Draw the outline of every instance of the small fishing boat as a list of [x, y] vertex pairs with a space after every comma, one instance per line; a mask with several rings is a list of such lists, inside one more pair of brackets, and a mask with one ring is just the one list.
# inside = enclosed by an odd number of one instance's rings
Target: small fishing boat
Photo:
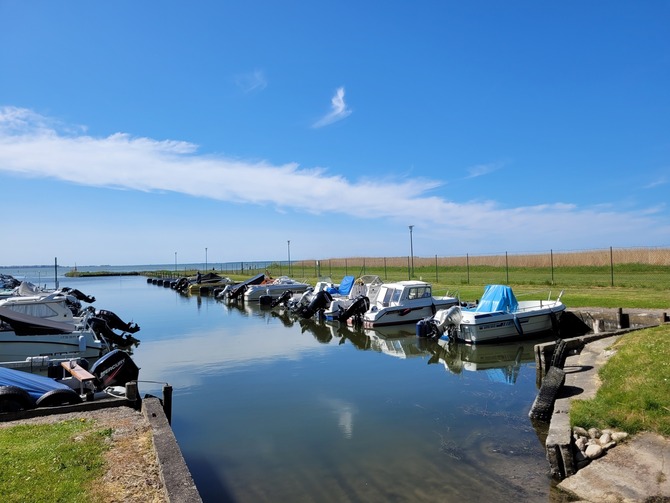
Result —
[[357, 299], [364, 297], [375, 299], [383, 282], [377, 275], [364, 275], [355, 280], [346, 293], [342, 294], [339, 288], [337, 293], [333, 293], [333, 300], [323, 314], [326, 320], [333, 321], [345, 321], [350, 315], [350, 309]]
[[361, 296], [355, 299], [345, 315], [347, 323], [352, 324], [360, 323], [366, 328], [373, 328], [381, 326], [411, 324], [434, 314], [441, 309], [445, 309], [458, 304], [458, 299], [450, 296], [432, 296], [432, 284], [417, 280], [409, 280], [392, 283], [384, 283], [374, 293], [373, 297]]
[[509, 339], [536, 336], [545, 332], [557, 331], [560, 317], [567, 307], [560, 300], [562, 293], [554, 300], [517, 300], [511, 287], [503, 285], [487, 285], [480, 301], [473, 307], [455, 306], [446, 310], [439, 311], [429, 317], [418, 322], [416, 330], [419, 337], [444, 338], [464, 341], [468, 343], [494, 342]]
[[285, 292], [290, 290], [294, 294], [301, 294], [313, 287], [308, 283], [297, 281], [287, 276], [282, 276], [274, 279], [268, 278], [263, 282], [259, 284], [251, 284], [246, 286], [243, 296], [245, 302], [259, 302], [261, 297], [268, 296], [274, 299], [278, 298]]
[[33, 357], [59, 357], [70, 355], [88, 358], [99, 357], [115, 348], [129, 348], [140, 343], [132, 335], [141, 329], [137, 324], [124, 322], [115, 313], [105, 310], [97, 310], [90, 306], [83, 307], [80, 300], [93, 303], [96, 299], [78, 291], [65, 288], [51, 292], [35, 293], [32, 295], [16, 295], [0, 300], [0, 362], [22, 360]]

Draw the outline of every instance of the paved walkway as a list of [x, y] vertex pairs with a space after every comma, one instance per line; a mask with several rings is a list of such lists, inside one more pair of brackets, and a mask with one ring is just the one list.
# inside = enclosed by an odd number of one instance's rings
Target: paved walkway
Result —
[[[618, 445], [611, 449], [602, 457], [593, 461], [573, 475], [561, 481], [558, 487], [571, 493], [582, 500], [595, 503], [606, 502], [626, 503], [631, 502], [670, 502], [670, 440], [654, 433], [641, 433]], [[613, 336], [589, 342], [578, 355], [570, 356], [566, 359], [564, 368], [566, 372], [565, 386], [577, 393], [569, 397], [557, 400], [555, 409], [569, 408], [569, 404], [559, 400], [586, 399], [594, 397], [599, 385], [598, 370], [614, 352], [610, 348], [619, 336]]]

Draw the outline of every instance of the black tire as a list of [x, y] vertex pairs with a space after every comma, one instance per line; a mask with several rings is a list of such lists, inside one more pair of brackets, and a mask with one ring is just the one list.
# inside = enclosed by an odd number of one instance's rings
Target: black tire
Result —
[[561, 339], [558, 339], [555, 344], [554, 349], [551, 360], [550, 367], [557, 367], [561, 369], [564, 367], [567, 354], [567, 344], [565, 340]]
[[565, 374], [564, 370], [558, 367], [552, 366], [547, 373], [542, 382], [541, 387], [529, 413], [529, 418], [546, 421], [550, 419], [553, 410], [555, 399], [565, 380]]
[[72, 389], [59, 388], [50, 391], [41, 396], [36, 402], [36, 407], [52, 407], [66, 405], [71, 405], [81, 403], [82, 401], [81, 397]]
[[15, 386], [0, 386], [0, 413], [5, 412], [14, 412], [31, 409], [35, 407], [35, 403], [34, 401], [27, 391], [22, 388]]

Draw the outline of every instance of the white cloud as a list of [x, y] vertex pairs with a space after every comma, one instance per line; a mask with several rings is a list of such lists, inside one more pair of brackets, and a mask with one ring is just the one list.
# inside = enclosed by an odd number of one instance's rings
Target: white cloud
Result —
[[[302, 168], [296, 163], [276, 165], [266, 161], [249, 161], [222, 156], [198, 154], [198, 146], [188, 142], [134, 137], [121, 132], [101, 138], [56, 128], [56, 122], [27, 110], [9, 107], [0, 109], [0, 172], [26, 177], [56, 179], [86, 186], [153, 192], [173, 192], [200, 198], [265, 207], [306, 215], [327, 215], [330, 221], [337, 215], [350, 218], [352, 222], [370, 221], [371, 231], [378, 227], [415, 224], [441, 253], [530, 249], [542, 246], [573, 248], [609, 245], [622, 246], [615, 238], [625, 237], [637, 244], [666, 244], [670, 229], [659, 208], [622, 209], [616, 205], [601, 207], [581, 207], [560, 202], [533, 206], [505, 207], [494, 201], [456, 201], [433, 195], [435, 189], [444, 185], [442, 181], [415, 177], [366, 180], [351, 180], [321, 168]], [[324, 225], [324, 234], [329, 232], [328, 225]]]
[[336, 89], [336, 93], [331, 100], [331, 110], [328, 114], [321, 118], [313, 124], [314, 129], [326, 126], [345, 118], [351, 114], [351, 110], [347, 108], [346, 104], [344, 100], [345, 91], [343, 87]]
[[487, 164], [481, 164], [469, 167], [467, 170], [469, 175], [465, 178], [473, 178], [486, 175], [499, 169], [503, 166], [498, 163], [489, 163]]

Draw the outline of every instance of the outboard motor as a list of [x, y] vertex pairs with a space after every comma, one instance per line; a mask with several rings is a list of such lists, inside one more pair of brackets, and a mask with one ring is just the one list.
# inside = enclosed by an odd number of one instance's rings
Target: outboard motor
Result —
[[309, 319], [318, 311], [324, 309], [328, 307], [332, 301], [332, 296], [327, 290], [322, 290], [317, 293], [308, 305], [298, 310], [298, 314], [303, 318]]
[[128, 353], [117, 349], [106, 354], [93, 364], [90, 371], [98, 380], [98, 388], [102, 389], [113, 386], [125, 386], [126, 383], [137, 380], [139, 375], [139, 369]]
[[[288, 301], [292, 298], [293, 294], [292, 290], [286, 290], [276, 299], [272, 300], [272, 296], [268, 295], [261, 296], [260, 299], [261, 305], [269, 305], [273, 308], [282, 305], [287, 305]], [[264, 300], [265, 297], [269, 297], [269, 302]]]
[[431, 317], [420, 320], [416, 325], [416, 333], [417, 337], [424, 338], [434, 338], [437, 334], [437, 328], [434, 322]]
[[95, 316], [93, 316], [88, 319], [88, 323], [91, 329], [110, 344], [123, 348], [127, 348], [133, 345], [138, 345], [140, 341], [129, 334], [119, 334], [113, 331], [108, 325], [106, 319]]
[[127, 323], [121, 320], [119, 316], [112, 312], [107, 310], [96, 310], [96, 316], [106, 320], [107, 324], [110, 328], [115, 329], [121, 330], [125, 332], [134, 333], [138, 332], [140, 328], [137, 324], [132, 322]]
[[88, 303], [94, 303], [96, 299], [92, 296], [85, 295], [84, 293], [79, 290], [68, 287], [65, 287], [61, 290], [74, 297], [78, 300]]
[[359, 295], [361, 296], [356, 297], [352, 303], [340, 316], [339, 321], [344, 322], [351, 318], [360, 319], [365, 312], [370, 308], [370, 301], [368, 297], [364, 295]]

